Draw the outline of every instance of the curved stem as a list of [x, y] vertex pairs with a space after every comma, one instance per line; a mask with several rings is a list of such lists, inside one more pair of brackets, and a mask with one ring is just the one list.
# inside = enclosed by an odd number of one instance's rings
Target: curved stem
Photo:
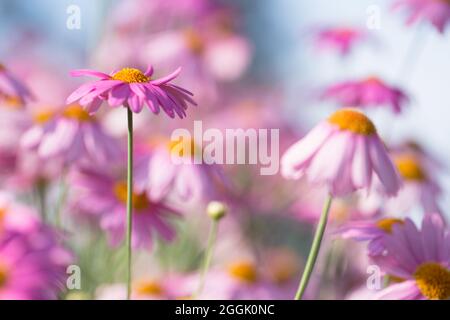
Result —
[[210, 229], [207, 243], [207, 247], [205, 252], [202, 270], [198, 288], [197, 289], [193, 296], [193, 298], [197, 297], [202, 291], [204, 287], [206, 277], [212, 258], [214, 246], [217, 237], [218, 225], [218, 220], [214, 219], [213, 218], [212, 224]]
[[133, 206], [132, 202], [133, 190], [133, 114], [130, 108], [127, 106], [128, 137], [128, 148], [127, 171], [127, 203], [126, 244], [126, 253], [127, 268], [126, 272], [127, 292], [126, 296], [128, 301], [130, 299], [131, 291], [131, 272], [132, 250], [132, 212]]
[[317, 228], [314, 237], [312, 245], [310, 250], [305, 268], [294, 300], [301, 300], [306, 289], [311, 275], [314, 268], [315, 264], [320, 248], [323, 236], [325, 230], [332, 201], [332, 196], [328, 195], [323, 208]]

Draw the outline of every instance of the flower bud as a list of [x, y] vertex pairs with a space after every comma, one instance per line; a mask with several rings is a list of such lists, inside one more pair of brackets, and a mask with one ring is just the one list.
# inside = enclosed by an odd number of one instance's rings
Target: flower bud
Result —
[[208, 204], [207, 209], [207, 214], [214, 220], [219, 220], [224, 217], [227, 211], [227, 208], [224, 203], [217, 201], [212, 201]]

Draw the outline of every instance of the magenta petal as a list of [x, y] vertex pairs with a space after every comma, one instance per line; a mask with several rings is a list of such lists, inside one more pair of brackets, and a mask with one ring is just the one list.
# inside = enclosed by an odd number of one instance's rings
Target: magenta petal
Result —
[[112, 88], [109, 94], [108, 98], [108, 102], [111, 107], [116, 107], [123, 104], [125, 100], [127, 100], [130, 94], [129, 84], [122, 84]]
[[95, 89], [95, 85], [94, 87], [95, 82], [91, 82], [82, 85], [71, 94], [66, 100], [66, 104], [70, 104], [78, 100]]
[[72, 70], [70, 73], [70, 75], [74, 77], [85, 76], [92, 76], [97, 77], [103, 79], [110, 79], [112, 78], [108, 75], [104, 73], [93, 70], [87, 69], [79, 69], [77, 70]]
[[415, 280], [409, 280], [401, 283], [391, 285], [377, 293], [374, 298], [377, 300], [413, 300], [417, 299], [421, 295], [419, 290], [416, 284]]
[[167, 83], [168, 82], [174, 79], [179, 75], [181, 71], [181, 67], [180, 67], [173, 72], [167, 76], [156, 80], [150, 81], [151, 84], [156, 86]]

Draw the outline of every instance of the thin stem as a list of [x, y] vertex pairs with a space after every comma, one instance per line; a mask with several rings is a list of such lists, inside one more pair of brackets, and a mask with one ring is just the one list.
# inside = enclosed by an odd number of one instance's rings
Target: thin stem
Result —
[[37, 184], [36, 189], [39, 207], [40, 214], [43, 222], [46, 222], [47, 218], [46, 193], [47, 195], [47, 185], [45, 181], [38, 181]]
[[314, 237], [312, 245], [310, 250], [305, 268], [294, 300], [301, 300], [306, 289], [311, 275], [314, 268], [315, 264], [320, 248], [323, 236], [325, 230], [332, 201], [332, 196], [328, 195], [323, 208], [317, 228]]
[[203, 290], [205, 283], [206, 275], [207, 275], [212, 258], [214, 246], [217, 237], [218, 225], [219, 224], [218, 220], [214, 219], [213, 218], [207, 242], [207, 246], [204, 257], [202, 270], [198, 288], [197, 289], [193, 296], [193, 298], [198, 297], [196, 296], [200, 295]]
[[126, 273], [127, 289], [127, 300], [131, 299], [130, 298], [131, 292], [131, 272], [132, 250], [131, 242], [132, 230], [132, 212], [133, 206], [132, 202], [133, 190], [133, 114], [130, 108], [127, 106], [128, 137], [128, 148], [127, 171], [127, 216], [126, 235], [127, 269]]
[[62, 211], [66, 198], [67, 194], [66, 175], [66, 170], [65, 168], [61, 174], [59, 185], [59, 191], [55, 212], [55, 226], [58, 228], [62, 227], [62, 219], [61, 214], [62, 216]]

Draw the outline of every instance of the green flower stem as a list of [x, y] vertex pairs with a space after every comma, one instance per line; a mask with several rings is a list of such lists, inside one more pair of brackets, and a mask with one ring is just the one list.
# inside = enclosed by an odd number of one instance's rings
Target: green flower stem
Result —
[[332, 196], [328, 195], [323, 208], [318, 225], [316, 230], [311, 248], [308, 257], [307, 261], [297, 292], [295, 296], [295, 300], [301, 300], [306, 289], [316, 262], [317, 257], [319, 252], [322, 240], [326, 226], [331, 205], [332, 201]]
[[206, 275], [207, 275], [212, 258], [214, 247], [216, 241], [219, 221], [218, 219], [212, 219], [212, 224], [210, 229], [208, 238], [207, 242], [207, 246], [204, 257], [203, 263], [202, 270], [198, 287], [196, 291], [192, 297], [195, 298], [200, 295], [203, 290], [205, 283]]
[[127, 106], [128, 137], [128, 148], [127, 171], [127, 213], [126, 236], [126, 256], [127, 266], [126, 271], [127, 293], [127, 300], [129, 300], [131, 295], [131, 284], [132, 248], [131, 244], [132, 232], [132, 215], [133, 205], [132, 201], [133, 191], [133, 114], [130, 108]]

